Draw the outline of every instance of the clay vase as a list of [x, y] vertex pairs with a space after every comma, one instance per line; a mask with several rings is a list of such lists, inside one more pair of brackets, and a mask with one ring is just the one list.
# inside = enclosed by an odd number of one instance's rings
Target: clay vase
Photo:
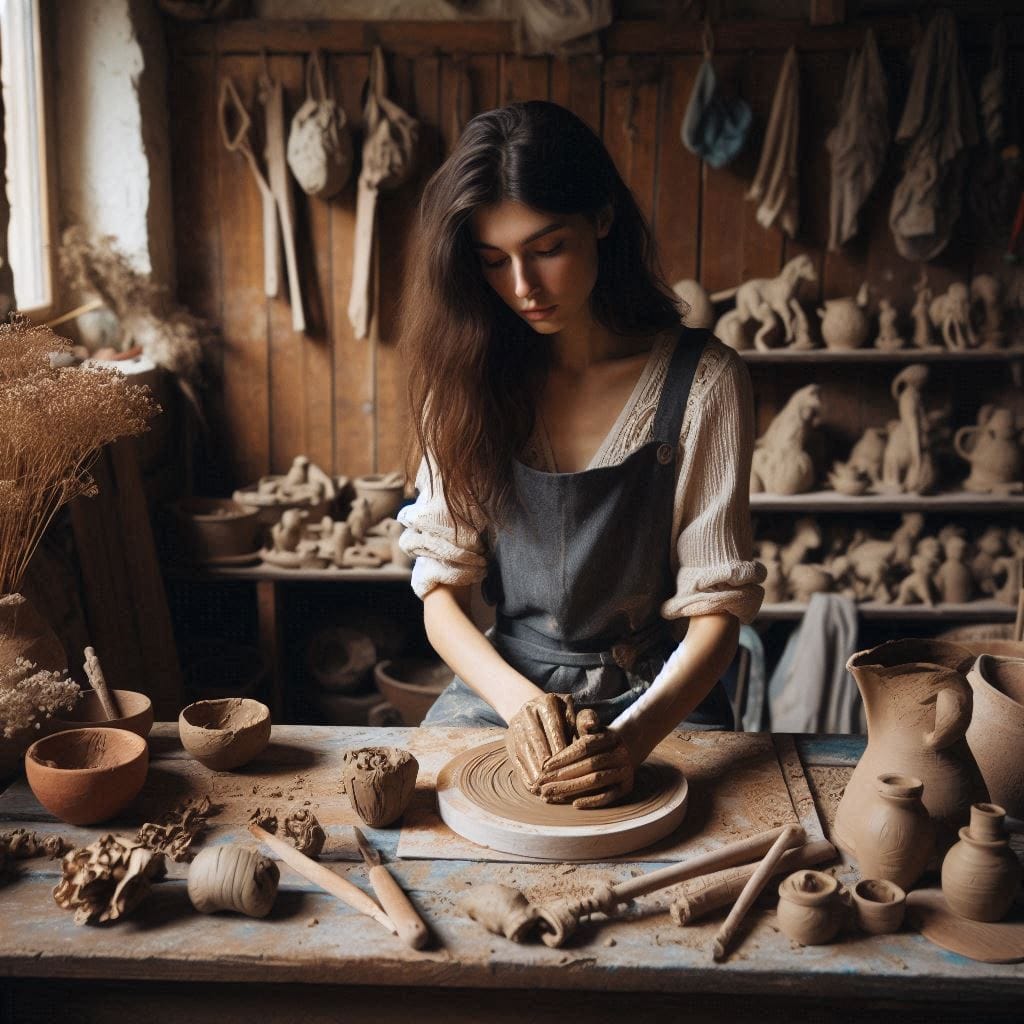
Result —
[[29, 660], [42, 669], [58, 672], [67, 669], [68, 663], [62, 644], [54, 632], [38, 613], [32, 603], [22, 595], [17, 593], [0, 595], [0, 670], [10, 665], [19, 657]]
[[971, 806], [970, 825], [960, 829], [960, 841], [950, 849], [943, 862], [941, 872], [942, 890], [950, 910], [962, 917], [977, 921], [994, 922], [1005, 917], [1013, 903], [1021, 881], [1022, 871], [1019, 861], [1011, 850], [1003, 825], [1005, 813], [1003, 808], [991, 803], [982, 803]]
[[887, 934], [897, 931], [902, 925], [906, 907], [906, 893], [901, 887], [888, 880], [870, 878], [863, 878], [851, 890], [853, 907], [856, 920], [861, 930], [868, 934]]
[[846, 297], [837, 299], [826, 300], [823, 308], [818, 309], [818, 314], [821, 319], [821, 334], [827, 348], [837, 350], [850, 350], [862, 347], [868, 339], [870, 324], [865, 308], [853, 298]]
[[843, 908], [839, 898], [839, 886], [835, 878], [825, 873], [812, 870], [800, 870], [788, 876], [779, 886], [779, 900], [777, 915], [779, 928], [790, 939], [802, 945], [819, 945], [827, 943], [836, 935], [842, 922]]
[[875, 792], [871, 798], [862, 801], [860, 818], [852, 823], [852, 838], [855, 845], [857, 866], [863, 877], [890, 881], [905, 889], [918, 880], [925, 871], [934, 849], [935, 833], [931, 819], [921, 799], [923, 784], [916, 778], [894, 774], [882, 774], [877, 778]]
[[923, 801], [936, 828], [936, 851], [940, 856], [956, 841], [957, 829], [967, 819], [970, 805], [988, 798], [984, 781], [965, 738], [972, 710], [972, 692], [965, 676], [974, 660], [969, 652], [956, 644], [938, 640], [910, 639], [890, 641], [852, 656], [846, 664], [858, 685], [865, 707], [868, 735], [867, 747], [853, 773], [837, 811], [833, 839], [848, 854], [858, 859], [856, 837], [867, 806], [875, 800], [876, 779], [883, 773], [913, 776], [924, 784]]
[[1009, 409], [986, 407], [979, 415], [978, 425], [961, 427], [954, 435], [954, 446], [958, 455], [970, 464], [972, 470], [963, 485], [967, 491], [986, 492], [1007, 489], [1015, 484], [1019, 490], [1024, 470], [1024, 450], [1021, 446], [1013, 412]]
[[983, 653], [966, 676], [973, 692], [973, 715], [966, 736], [968, 744], [978, 764], [992, 800], [1016, 818], [1024, 818], [1024, 658], [995, 657]]

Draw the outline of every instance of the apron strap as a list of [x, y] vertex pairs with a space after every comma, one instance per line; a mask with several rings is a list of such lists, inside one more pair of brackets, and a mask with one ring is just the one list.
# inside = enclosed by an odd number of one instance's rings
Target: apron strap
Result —
[[672, 355], [655, 417], [653, 428], [653, 440], [670, 443], [674, 451], [678, 444], [687, 402], [696, 370], [703, 352], [712, 333], [709, 329], [696, 329], [683, 326]]

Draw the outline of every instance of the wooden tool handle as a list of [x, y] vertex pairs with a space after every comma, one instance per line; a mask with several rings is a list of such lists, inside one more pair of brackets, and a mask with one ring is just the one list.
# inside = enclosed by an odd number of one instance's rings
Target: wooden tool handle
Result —
[[107, 721], [112, 721], [122, 717], [115, 697], [108, 687], [98, 658], [93, 647], [85, 647], [84, 653], [85, 657], [84, 670], [91, 684], [99, 699]]
[[346, 903], [354, 909], [375, 919], [393, 934], [398, 934], [395, 925], [374, 900], [357, 887], [321, 864], [304, 855], [287, 842], [267, 832], [256, 824], [249, 824], [249, 832], [266, 845], [283, 861], [295, 870], [300, 875]]
[[370, 868], [368, 872], [369, 879], [382, 906], [397, 930], [399, 937], [414, 949], [421, 949], [429, 940], [429, 931], [405, 893], [386, 867], [382, 865], [377, 865]]
[[801, 844], [805, 836], [803, 827], [790, 825], [786, 827], [748, 880], [735, 904], [715, 938], [713, 946], [713, 956], [715, 960], [723, 960], [736, 931], [751, 906], [774, 872], [775, 867], [787, 849]]

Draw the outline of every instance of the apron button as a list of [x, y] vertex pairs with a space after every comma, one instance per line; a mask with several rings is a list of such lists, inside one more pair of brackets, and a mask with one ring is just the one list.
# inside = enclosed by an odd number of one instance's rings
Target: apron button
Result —
[[673, 461], [674, 453], [671, 445], [664, 443], [657, 448], [657, 456], [658, 462], [664, 465], [668, 464]]

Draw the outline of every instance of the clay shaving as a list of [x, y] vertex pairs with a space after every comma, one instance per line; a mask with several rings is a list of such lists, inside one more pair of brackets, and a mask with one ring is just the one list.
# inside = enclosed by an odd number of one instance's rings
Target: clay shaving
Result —
[[2, 873], [11, 862], [47, 855], [51, 860], [61, 856], [71, 847], [59, 834], [45, 835], [19, 828], [10, 832], [0, 833], [0, 873]]
[[178, 806], [159, 823], [147, 822], [139, 828], [136, 838], [136, 842], [156, 852], [164, 853], [176, 862], [188, 862], [195, 855], [191, 850], [191, 844], [206, 828], [213, 807], [207, 795], [198, 800], [189, 799]]

